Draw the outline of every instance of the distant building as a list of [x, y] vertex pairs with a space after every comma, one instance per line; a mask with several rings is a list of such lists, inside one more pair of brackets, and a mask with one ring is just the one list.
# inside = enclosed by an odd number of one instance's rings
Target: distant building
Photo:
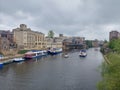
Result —
[[77, 49], [86, 48], [85, 39], [84, 37], [70, 37], [72, 38], [64, 39], [63, 42], [63, 48], [64, 50], [73, 49]]
[[92, 41], [92, 46], [95, 47], [99, 47], [99, 41], [96, 39]]
[[44, 37], [45, 35], [43, 33], [35, 31], [33, 31], [29, 28], [26, 27], [28, 26], [24, 24], [20, 24], [20, 28], [13, 29], [14, 37], [14, 42], [16, 42], [18, 48], [21, 49], [41, 49], [45, 47], [44, 44], [45, 46], [44, 41]]
[[59, 37], [63, 37], [63, 34], [59, 34]]
[[63, 50], [69, 50], [71, 48], [68, 46], [72, 44], [72, 39], [70, 38], [66, 39], [64, 39], [63, 42]]
[[0, 52], [1, 50], [6, 51], [4, 50], [9, 50], [9, 49], [14, 47], [13, 37], [13, 33], [11, 32], [9, 31], [11, 30], [5, 31], [7, 30], [0, 30]]
[[62, 44], [63, 40], [67, 38], [68, 37], [63, 36], [63, 34], [59, 34], [59, 37], [50, 38], [46, 37], [46, 39], [47, 45], [46, 43], [47, 47], [48, 48], [52, 48], [50, 47], [55, 48], [62, 48]]
[[109, 38], [110, 42], [111, 40], [120, 38], [120, 33], [117, 31], [111, 31], [109, 34]]

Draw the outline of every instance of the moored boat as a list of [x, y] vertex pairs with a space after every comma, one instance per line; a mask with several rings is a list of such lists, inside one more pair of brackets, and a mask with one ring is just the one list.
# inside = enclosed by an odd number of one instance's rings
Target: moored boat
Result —
[[3, 63], [1, 61], [0, 63], [0, 68], [2, 68], [3, 67]]
[[47, 50], [43, 50], [41, 51], [42, 55], [43, 56], [47, 56], [48, 54]]
[[46, 56], [47, 55], [47, 51], [43, 50], [38, 50], [34, 51], [30, 51], [26, 53], [25, 52], [24, 58], [26, 59], [39, 58], [43, 56]]
[[13, 62], [21, 62], [25, 60], [24, 58], [15, 58], [14, 57]]
[[80, 50], [79, 56], [82, 57], [86, 57], [87, 55], [86, 50]]
[[48, 49], [48, 54], [53, 55], [54, 55], [58, 54], [62, 52], [62, 48], [53, 48], [49, 50]]

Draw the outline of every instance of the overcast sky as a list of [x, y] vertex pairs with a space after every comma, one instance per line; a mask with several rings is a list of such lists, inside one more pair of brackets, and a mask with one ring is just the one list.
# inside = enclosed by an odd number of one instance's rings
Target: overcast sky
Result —
[[98, 39], [102, 40], [107, 39], [108, 41], [109, 32], [112, 30], [116, 30], [120, 31], [120, 0], [0, 0], [0, 30], [11, 30], [18, 27], [21, 23], [26, 25], [33, 30], [42, 32], [43, 33], [47, 34], [49, 30], [53, 30], [56, 34], [57, 36], [60, 32], [61, 33], [68, 36], [77, 36], [84, 37], [87, 39]]

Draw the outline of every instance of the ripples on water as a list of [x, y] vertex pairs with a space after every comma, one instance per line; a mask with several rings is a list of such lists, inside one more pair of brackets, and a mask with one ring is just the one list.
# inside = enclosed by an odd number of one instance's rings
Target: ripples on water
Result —
[[101, 78], [100, 73], [97, 69], [98, 67], [101, 63], [103, 59], [103, 58], [100, 52], [98, 51], [94, 51], [94, 49], [90, 49], [87, 51], [88, 55], [86, 58], [81, 58], [78, 56], [79, 52], [78, 51], [70, 52], [69, 53], [69, 58], [64, 58], [61, 54], [54, 56], [49, 56], [38, 59], [30, 60], [24, 62], [16, 63], [9, 64], [4, 66], [4, 68], [0, 70], [0, 90], [96, 90], [96, 84]]

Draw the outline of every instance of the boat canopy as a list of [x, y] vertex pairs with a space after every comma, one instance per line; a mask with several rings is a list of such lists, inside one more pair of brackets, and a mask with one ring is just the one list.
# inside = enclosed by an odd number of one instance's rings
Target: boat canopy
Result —
[[87, 52], [86, 51], [85, 49], [83, 49], [79, 51], [83, 52]]
[[30, 52], [32, 51], [25, 53], [26, 54], [34, 54], [34, 52]]

